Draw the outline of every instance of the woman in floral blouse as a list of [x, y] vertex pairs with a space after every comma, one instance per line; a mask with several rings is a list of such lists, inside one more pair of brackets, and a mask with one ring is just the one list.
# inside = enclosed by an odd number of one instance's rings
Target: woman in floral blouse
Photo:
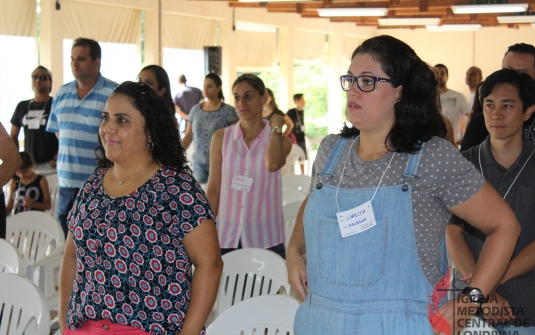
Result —
[[[107, 103], [102, 115], [97, 154], [99, 160], [97, 170], [83, 185], [69, 215], [69, 229], [60, 276], [60, 294], [59, 321], [63, 334], [97, 334], [101, 333], [152, 334], [169, 334], [192, 335], [204, 334], [204, 324], [215, 301], [222, 265], [213, 214], [208, 204], [206, 196], [186, 165], [184, 150], [179, 141], [178, 132], [169, 113], [164, 112], [167, 105], [147, 84], [126, 82], [117, 87]], [[192, 265], [197, 269], [192, 276]]]

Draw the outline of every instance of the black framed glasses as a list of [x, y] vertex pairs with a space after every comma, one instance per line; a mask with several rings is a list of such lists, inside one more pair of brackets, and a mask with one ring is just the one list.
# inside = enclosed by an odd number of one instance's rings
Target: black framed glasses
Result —
[[367, 75], [359, 76], [355, 77], [350, 75], [341, 75], [340, 80], [341, 86], [344, 91], [349, 91], [353, 84], [356, 82], [359, 89], [363, 92], [370, 92], [374, 90], [376, 82], [387, 82], [393, 84], [394, 87], [398, 87], [400, 84], [396, 80]]
[[48, 76], [44, 75], [32, 75], [32, 80], [35, 80], [39, 79], [41, 81], [46, 81], [48, 80]]
[[119, 91], [119, 92], [123, 91], [134, 90], [133, 91], [142, 95], [149, 98], [154, 98], [155, 94], [156, 94], [150, 85], [146, 84], [147, 83], [139, 82], [125, 81], [116, 87], [114, 91], [115, 92]]

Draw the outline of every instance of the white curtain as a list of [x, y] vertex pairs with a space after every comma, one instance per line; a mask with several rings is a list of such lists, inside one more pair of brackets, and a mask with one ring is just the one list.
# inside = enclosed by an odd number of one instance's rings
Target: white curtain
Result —
[[241, 68], [272, 68], [276, 63], [276, 32], [235, 31], [238, 39], [238, 47], [235, 55], [237, 58], [237, 66]]
[[325, 55], [326, 47], [326, 35], [324, 34], [295, 30], [294, 33], [294, 45], [295, 61], [321, 61]]
[[0, 35], [26, 36], [35, 37], [36, 35], [36, 4], [35, 0], [0, 0]]
[[217, 42], [217, 21], [215, 20], [180, 15], [170, 14], [164, 14], [162, 20], [162, 43], [164, 48], [193, 49], [203, 49], [204, 46], [215, 46]]
[[342, 59], [348, 63], [352, 62], [351, 61], [351, 56], [354, 51], [364, 40], [365, 39], [361, 39], [352, 37], [343, 36], [343, 49], [344, 59]]
[[63, 1], [61, 4], [61, 10], [65, 12], [63, 16], [63, 22], [66, 38], [75, 39], [79, 37], [91, 38], [99, 42], [104, 42], [134, 44], [139, 44], [141, 32], [141, 11], [138, 9], [125, 8], [74, 1]]

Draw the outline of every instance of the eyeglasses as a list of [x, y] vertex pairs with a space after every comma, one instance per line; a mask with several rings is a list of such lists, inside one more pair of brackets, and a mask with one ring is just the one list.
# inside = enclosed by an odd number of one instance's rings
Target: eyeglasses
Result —
[[154, 98], [155, 93], [151, 86], [145, 83], [141, 82], [139, 82], [125, 81], [116, 87], [114, 91], [121, 90], [120, 88], [128, 90], [130, 89], [135, 91], [137, 93], [142, 94], [142, 95], [150, 98]]
[[341, 86], [344, 91], [349, 91], [353, 84], [356, 82], [359, 89], [363, 92], [370, 92], [374, 90], [376, 82], [385, 82], [392, 83], [394, 87], [398, 87], [400, 84], [395, 80], [384, 78], [377, 77], [373, 76], [359, 76], [355, 77], [350, 75], [341, 75], [340, 80]]
[[46, 81], [48, 80], [48, 76], [44, 75], [32, 75], [32, 80], [35, 80], [39, 79], [41, 81]]

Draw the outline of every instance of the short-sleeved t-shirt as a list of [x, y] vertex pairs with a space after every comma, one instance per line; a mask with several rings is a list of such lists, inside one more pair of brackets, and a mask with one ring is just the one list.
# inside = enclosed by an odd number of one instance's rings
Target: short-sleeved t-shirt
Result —
[[50, 161], [55, 157], [58, 152], [58, 140], [55, 134], [46, 131], [46, 128], [50, 114], [53, 98], [40, 102], [35, 102], [31, 100], [21, 101], [17, 106], [11, 120], [12, 125], [24, 129], [25, 140], [24, 143], [24, 150], [32, 155], [33, 159], [36, 164], [42, 164]]
[[[451, 143], [438, 137], [433, 138], [424, 144], [419, 166], [416, 173], [418, 177], [412, 184], [412, 203], [414, 231], [421, 267], [429, 282], [433, 287], [445, 274], [441, 271], [442, 261], [440, 248], [447, 224], [451, 215], [447, 208], [460, 204], [475, 195], [483, 186], [484, 180], [480, 174], [469, 161], [464, 158]], [[370, 162], [362, 161], [356, 152], [359, 139], [352, 140], [346, 147], [331, 178], [322, 178], [322, 183], [337, 186], [340, 182], [345, 158], [350, 151], [340, 187], [345, 188], [363, 188], [376, 187], [391, 159], [393, 159], [381, 182], [381, 186], [392, 186], [404, 184], [403, 175], [410, 155], [406, 153], [395, 153], [391, 152], [376, 160]], [[314, 163], [310, 192], [314, 190], [318, 181], [317, 174], [321, 172], [325, 163], [337, 140], [340, 135], [329, 135], [321, 142], [316, 159]]]
[[165, 166], [159, 169], [151, 179], [129, 195], [122, 197], [107, 196], [101, 184], [106, 170], [92, 174], [83, 185], [76, 199], [68, 219], [68, 224], [76, 246], [78, 266], [67, 312], [67, 324], [70, 329], [77, 329], [86, 320], [108, 319], [115, 323], [138, 328], [153, 334], [176, 334], [182, 326], [191, 296], [192, 266], [182, 242], [185, 236], [205, 220], [214, 218], [205, 194], [198, 183], [188, 174], [178, 171], [172, 167]]
[[223, 102], [219, 110], [207, 112], [203, 110], [200, 104], [195, 105], [191, 110], [189, 116], [189, 120], [192, 124], [194, 147], [194, 152], [192, 158], [196, 163], [209, 164], [209, 157], [210, 145], [213, 134], [218, 130], [227, 127], [239, 119], [234, 107], [224, 103]]

